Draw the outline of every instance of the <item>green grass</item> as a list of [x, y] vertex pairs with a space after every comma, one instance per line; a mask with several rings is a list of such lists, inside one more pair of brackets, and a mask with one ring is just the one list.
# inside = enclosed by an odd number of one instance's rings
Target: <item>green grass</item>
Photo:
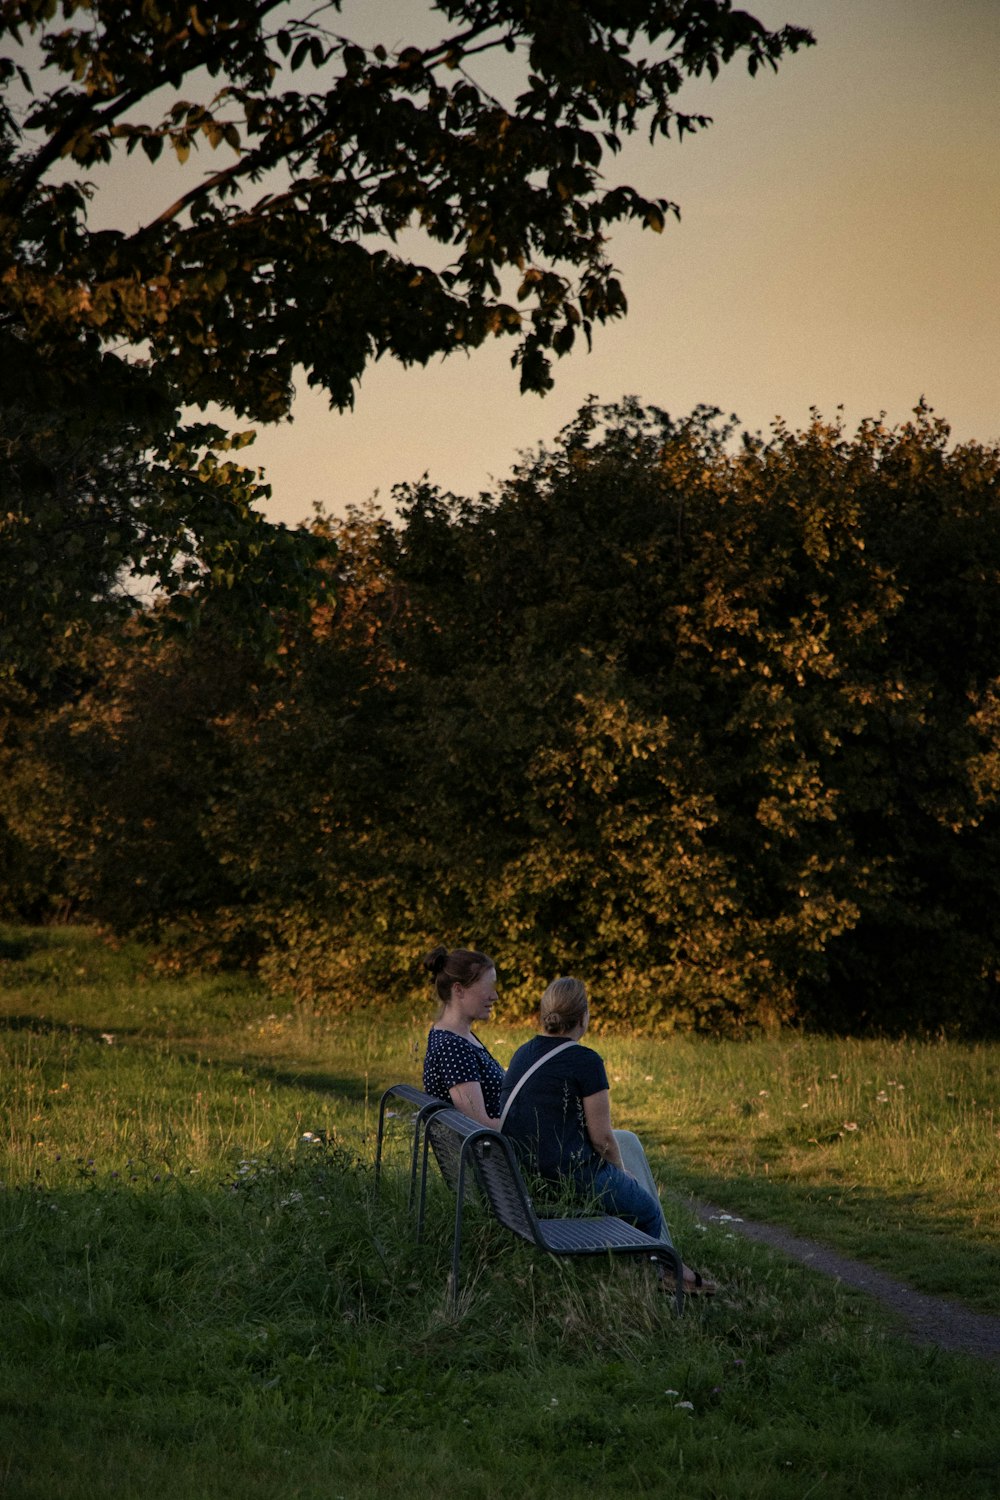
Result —
[[654, 1168], [670, 1188], [702, 1195], [735, 1213], [778, 1223], [859, 1257], [930, 1293], [956, 1296], [982, 1312], [1000, 1312], [1000, 1046], [787, 1038], [721, 1045], [678, 1040], [668, 1044], [612, 1044], [606, 1048], [618, 1110], [653, 1143]]
[[[970, 1303], [996, 1312], [997, 1049], [790, 1039], [741, 1045], [603, 1038], [617, 1119], [645, 1135], [681, 1247], [721, 1279], [724, 1294], [678, 1319], [642, 1267], [551, 1263], [473, 1216], [463, 1258], [467, 1283], [457, 1317], [444, 1303], [452, 1212], [443, 1190], [434, 1192], [425, 1243], [415, 1246], [405, 1212], [405, 1134], [400, 1121], [382, 1194], [374, 1195], [371, 1164], [378, 1095], [386, 1082], [417, 1077], [427, 1014], [395, 1010], [320, 1025], [242, 979], [200, 981], [156, 976], [141, 949], [108, 950], [84, 930], [28, 932], [0, 928], [0, 1299], [0, 1493], [15, 1500], [385, 1497], [461, 1494], [469, 1500], [618, 1493], [725, 1500], [998, 1494], [1000, 1370], [972, 1359], [908, 1346], [875, 1303], [714, 1227], [697, 1232], [682, 1193], [696, 1190], [737, 1212], [768, 1217], [858, 1253], [933, 1290], [941, 1267], [964, 1266]], [[495, 1026], [488, 1035], [501, 1058], [526, 1034]]]

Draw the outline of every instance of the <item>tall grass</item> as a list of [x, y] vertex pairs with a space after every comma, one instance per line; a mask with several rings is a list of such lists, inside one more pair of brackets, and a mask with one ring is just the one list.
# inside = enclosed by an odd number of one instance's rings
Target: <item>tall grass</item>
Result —
[[[995, 1421], [1000, 1375], [977, 1360], [909, 1347], [874, 1303], [712, 1226], [699, 1235], [681, 1197], [668, 1197], [673, 1228], [689, 1256], [721, 1278], [723, 1294], [679, 1319], [643, 1266], [551, 1263], [471, 1214], [462, 1302], [455, 1316], [445, 1306], [452, 1205], [435, 1190], [423, 1244], [415, 1245], [405, 1206], [407, 1121], [396, 1119], [382, 1193], [374, 1194], [371, 1160], [378, 1093], [386, 1082], [417, 1075], [426, 1016], [380, 1015], [319, 1027], [247, 982], [157, 978], [141, 950], [106, 951], [88, 933], [25, 933], [0, 930], [0, 1088], [4, 1105], [0, 1197], [0, 1493], [29, 1500], [102, 1500], [106, 1497], [388, 1497], [460, 1493], [472, 1500], [617, 1494], [743, 1499], [940, 1494], [944, 1484], [973, 1497], [1000, 1490]], [[890, 1199], [926, 1155], [926, 1201], [938, 1200], [943, 1244], [974, 1244], [974, 1182], [956, 1208], [930, 1146], [946, 1121], [970, 1133], [952, 1157], [965, 1171], [989, 1101], [991, 1049], [897, 1048], [793, 1040], [742, 1047], [604, 1039], [618, 1119], [643, 1129], [664, 1183], [771, 1210], [810, 1204], [827, 1239], [845, 1209], [828, 1185], [846, 1164], [856, 1185]], [[523, 1036], [495, 1026], [489, 1038], [501, 1055]], [[894, 1256], [905, 1241], [889, 1227]]]

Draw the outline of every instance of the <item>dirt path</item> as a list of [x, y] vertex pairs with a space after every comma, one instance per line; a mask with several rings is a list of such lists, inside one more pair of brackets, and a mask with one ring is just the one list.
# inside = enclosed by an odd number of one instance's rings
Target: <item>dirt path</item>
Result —
[[727, 1230], [766, 1245], [877, 1299], [903, 1320], [913, 1341], [1000, 1362], [1000, 1317], [977, 1313], [951, 1300], [920, 1293], [884, 1273], [838, 1253], [813, 1240], [797, 1236], [775, 1226], [747, 1221], [702, 1200], [689, 1200], [693, 1212], [705, 1223], [724, 1224]]

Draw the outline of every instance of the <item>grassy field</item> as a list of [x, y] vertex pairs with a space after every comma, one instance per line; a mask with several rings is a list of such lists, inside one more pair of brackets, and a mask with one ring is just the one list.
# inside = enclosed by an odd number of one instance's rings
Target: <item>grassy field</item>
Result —
[[[616, 1494], [732, 1500], [1000, 1494], [999, 1369], [973, 1359], [910, 1347], [876, 1304], [715, 1226], [700, 1231], [683, 1200], [694, 1191], [741, 1215], [771, 1219], [867, 1259], [919, 1286], [998, 1313], [998, 1048], [789, 1038], [741, 1044], [595, 1037], [610, 1066], [616, 1120], [645, 1136], [680, 1247], [722, 1281], [722, 1295], [679, 1319], [643, 1267], [552, 1264], [483, 1223], [470, 1220], [463, 1301], [455, 1318], [445, 1308], [451, 1206], [436, 1192], [425, 1243], [414, 1247], [406, 1215], [402, 1140], [377, 1198], [371, 1170], [378, 1096], [388, 1081], [416, 1079], [430, 1013], [387, 1012], [325, 1025], [302, 1017], [243, 979], [170, 980], [155, 976], [141, 950], [108, 951], [84, 930], [0, 930], [0, 1226], [0, 1494], [37, 1500], [396, 1497], [459, 1494], [471, 1500]], [[502, 1061], [526, 1034], [496, 1024], [486, 1034]]]

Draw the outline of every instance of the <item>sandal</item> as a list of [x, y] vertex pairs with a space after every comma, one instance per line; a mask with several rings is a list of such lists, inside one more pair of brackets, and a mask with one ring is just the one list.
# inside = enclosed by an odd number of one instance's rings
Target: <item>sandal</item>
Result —
[[709, 1279], [703, 1278], [700, 1272], [694, 1271], [691, 1278], [685, 1277], [683, 1281], [684, 1295], [693, 1296], [701, 1295], [706, 1296], [714, 1296], [718, 1289], [717, 1283]]
[[[703, 1277], [699, 1272], [684, 1268], [690, 1272], [683, 1277], [683, 1289], [686, 1296], [714, 1296], [718, 1289], [717, 1283], [711, 1279]], [[676, 1278], [660, 1267], [660, 1282], [662, 1290], [673, 1294], [676, 1288]]]

